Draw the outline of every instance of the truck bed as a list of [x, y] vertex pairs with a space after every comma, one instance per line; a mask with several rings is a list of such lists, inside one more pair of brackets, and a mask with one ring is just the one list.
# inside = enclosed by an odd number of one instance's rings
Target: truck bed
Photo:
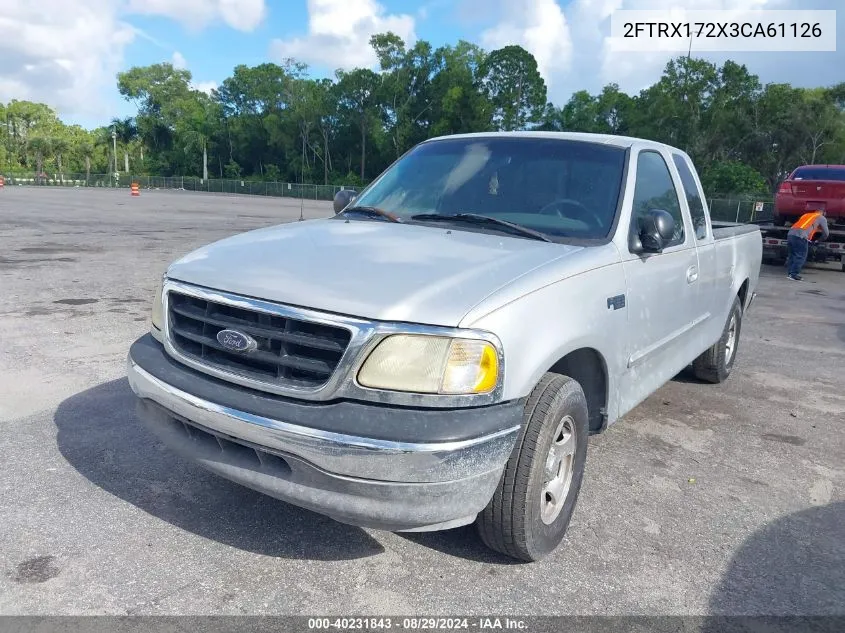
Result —
[[726, 239], [749, 233], [759, 232], [759, 226], [752, 224], [746, 224], [731, 222], [722, 222], [712, 221], [714, 240]]

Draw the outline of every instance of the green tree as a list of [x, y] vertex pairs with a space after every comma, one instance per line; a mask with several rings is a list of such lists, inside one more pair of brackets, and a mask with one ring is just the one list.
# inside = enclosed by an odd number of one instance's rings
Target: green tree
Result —
[[764, 194], [768, 192], [768, 186], [762, 175], [747, 164], [737, 161], [721, 161], [706, 166], [701, 176], [703, 186], [708, 195], [729, 194]]
[[539, 72], [535, 58], [521, 46], [512, 45], [490, 52], [483, 61], [482, 84], [494, 108], [493, 121], [498, 128], [504, 130], [516, 130], [523, 129], [527, 123], [540, 121], [546, 104], [546, 85]]
[[0, 172], [7, 166], [11, 167], [9, 164], [11, 156], [10, 154], [11, 146], [11, 126], [6, 105], [0, 101], [0, 129], [2, 129], [2, 142], [0, 142]]
[[381, 94], [382, 107], [381, 111], [386, 132], [392, 143], [395, 156], [399, 156], [410, 147], [426, 137], [428, 119], [423, 118], [432, 114], [432, 77], [436, 61], [431, 45], [427, 42], [420, 40], [409, 51], [401, 38], [393, 33], [372, 36], [370, 41], [378, 57], [382, 73]]
[[313, 131], [318, 125], [320, 117], [320, 109], [322, 105], [319, 96], [319, 88], [314, 81], [297, 77], [288, 83], [290, 110], [290, 115], [296, 126], [299, 138], [301, 151], [299, 168], [300, 180], [305, 183], [306, 173], [311, 174], [311, 164], [309, 160], [309, 149], [313, 149], [311, 138]]
[[432, 105], [430, 134], [435, 136], [488, 130], [492, 127], [493, 106], [481, 88], [483, 67], [486, 55], [480, 47], [465, 41], [460, 41], [454, 46], [442, 46], [433, 52], [433, 69], [434, 75], [431, 81], [431, 99]]
[[605, 86], [596, 101], [596, 124], [599, 133], [623, 135], [628, 133], [631, 113], [634, 106], [633, 101], [628, 95], [620, 91], [618, 85], [614, 83]]
[[69, 141], [63, 136], [57, 136], [50, 139], [50, 144], [52, 153], [55, 157], [59, 178], [63, 180], [63, 155], [69, 151], [70, 147]]
[[111, 129], [115, 132], [117, 145], [123, 151], [124, 165], [124, 172], [130, 173], [130, 146], [138, 138], [138, 129], [135, 121], [131, 116], [123, 119], [113, 119], [111, 123]]
[[132, 68], [118, 75], [118, 91], [137, 108], [137, 115], [91, 131], [63, 124], [49, 106], [21, 100], [0, 105], [0, 165], [4, 169], [44, 169], [45, 161], [55, 160], [58, 171], [116, 171], [121, 158], [113, 156], [112, 131], [116, 130], [124, 169], [162, 175], [202, 174], [246, 178], [302, 180], [360, 186], [413, 145], [432, 136], [493, 130], [539, 129], [628, 135], [665, 142], [689, 152], [711, 191], [735, 194], [759, 191], [761, 177], [770, 190], [796, 165], [811, 162], [845, 163], [845, 83], [809, 89], [782, 84], [763, 85], [746, 67], [729, 60], [720, 66], [706, 60], [684, 56], [668, 62], [658, 80], [637, 94], [627, 95], [612, 83], [593, 94], [576, 89], [564, 104], [548, 103], [545, 85], [532, 55], [517, 45], [490, 52], [466, 41], [434, 47], [422, 39], [410, 46], [394, 33], [381, 33], [370, 39], [380, 69], [353, 69], [328, 78], [309, 77], [307, 67], [293, 60], [249, 66], [239, 65], [210, 96], [192, 89], [190, 73], [166, 63]]
[[13, 99], [6, 108], [7, 150], [16, 165], [21, 167], [28, 166], [29, 140], [31, 136], [50, 136], [61, 123], [53, 110], [45, 104], [23, 101]]
[[220, 105], [203, 92], [191, 90], [172, 101], [166, 107], [166, 116], [174, 121], [174, 135], [185, 152], [194, 152], [202, 157], [202, 177], [204, 181], [208, 179], [209, 142], [218, 129], [222, 111]]
[[323, 176], [324, 184], [329, 184], [329, 175], [332, 170], [331, 151], [330, 147], [333, 141], [337, 131], [339, 117], [337, 89], [331, 80], [326, 79], [316, 82], [314, 98], [317, 104], [317, 122], [322, 142], [322, 150]]
[[51, 138], [44, 136], [30, 136], [27, 140], [27, 150], [34, 155], [36, 163], [36, 169], [39, 179], [43, 171], [44, 163], [45, 159], [49, 156], [52, 151], [52, 147]]
[[362, 181], [366, 178], [367, 141], [368, 134], [377, 121], [380, 103], [378, 99], [381, 82], [380, 76], [368, 69], [357, 69], [349, 72], [337, 71], [339, 103], [342, 113], [354, 120], [360, 132], [360, 177]]
[[92, 160], [95, 154], [95, 149], [93, 141], [89, 139], [87, 139], [79, 143], [78, 150], [84, 161], [86, 177], [86, 184], [90, 183], [90, 177]]
[[804, 141], [800, 155], [803, 162], [811, 164], [815, 164], [823, 155], [824, 148], [831, 146], [841, 139], [845, 128], [845, 119], [834, 98], [836, 94], [828, 88], [803, 89], [797, 124]]
[[561, 130], [593, 133], [598, 132], [597, 123], [599, 116], [598, 100], [585, 90], [581, 90], [572, 95], [559, 114]]
[[264, 176], [264, 166], [268, 164], [288, 164], [288, 150], [293, 144], [285, 112], [290, 92], [288, 84], [291, 79], [285, 68], [275, 64], [266, 63], [252, 68], [242, 65], [236, 67], [232, 76], [223, 81], [215, 94], [215, 100], [222, 106], [221, 137], [229, 161], [236, 161], [246, 172]]
[[717, 67], [708, 61], [694, 58], [682, 57], [668, 62], [659, 81], [642, 92], [635, 98], [631, 113], [631, 125], [640, 135], [676, 146], [688, 152], [696, 161], [702, 158], [709, 143], [709, 117], [715, 93], [719, 85], [719, 76]]
[[173, 105], [186, 98], [190, 90], [191, 73], [187, 70], [175, 69], [169, 62], [143, 67], [135, 67], [118, 74], [118, 90], [122, 96], [136, 105], [139, 111], [135, 119], [139, 136], [155, 158], [154, 168], [166, 172], [171, 171], [174, 165], [185, 168], [184, 153], [184, 146], [176, 137], [176, 127], [178, 122], [173, 116], [181, 110]]

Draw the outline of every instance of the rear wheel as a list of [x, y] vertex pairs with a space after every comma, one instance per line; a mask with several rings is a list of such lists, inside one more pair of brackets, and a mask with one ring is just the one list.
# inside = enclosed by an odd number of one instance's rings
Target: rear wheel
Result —
[[740, 337], [742, 317], [742, 305], [739, 297], [736, 296], [721, 337], [714, 345], [699, 356], [693, 363], [693, 369], [695, 376], [701, 380], [713, 383], [720, 383], [726, 380], [730, 374], [737, 354]]
[[493, 498], [478, 518], [477, 525], [480, 536], [487, 546], [508, 556], [526, 561], [538, 561], [559, 546], [571, 519], [581, 485], [586, 457], [589, 419], [586, 399], [580, 384], [568, 377], [550, 373], [545, 375], [531, 393], [526, 405], [521, 432]]

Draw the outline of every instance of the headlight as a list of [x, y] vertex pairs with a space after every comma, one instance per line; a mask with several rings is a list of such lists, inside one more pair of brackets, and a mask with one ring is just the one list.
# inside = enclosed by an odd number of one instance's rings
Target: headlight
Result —
[[397, 391], [438, 394], [479, 394], [491, 392], [499, 381], [499, 362], [497, 350], [491, 343], [481, 340], [422, 335], [393, 335], [384, 339], [367, 358], [358, 374], [358, 382], [364, 387]]
[[163, 281], [157, 286], [153, 300], [153, 304], [151, 316], [151, 321], [154, 334], [155, 330], [162, 331], [164, 318], [162, 301]]

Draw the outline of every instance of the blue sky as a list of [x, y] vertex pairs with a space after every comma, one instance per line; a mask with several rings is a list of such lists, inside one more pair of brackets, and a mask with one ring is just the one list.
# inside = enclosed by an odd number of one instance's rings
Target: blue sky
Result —
[[[117, 94], [115, 76], [120, 69], [173, 60], [191, 70], [196, 87], [207, 90], [227, 78], [236, 64], [254, 65], [291, 56], [308, 63], [314, 76], [331, 74], [339, 67], [370, 66], [376, 62], [366, 42], [373, 33], [391, 29], [410, 42], [423, 38], [436, 45], [466, 39], [490, 49], [512, 43], [520, 44], [535, 54], [553, 101], [561, 105], [576, 89], [598, 92], [606, 83], [617, 82], [623, 90], [634, 93], [656, 80], [672, 52], [620, 53], [609, 49], [610, 15], [614, 9], [678, 8], [837, 9], [842, 0], [39, 0], [0, 0], [0, 101], [27, 99], [45, 102], [57, 109], [63, 118], [89, 127], [107, 122], [111, 117], [133, 115], [133, 107]], [[832, 53], [740, 53], [707, 55], [715, 63], [731, 58], [745, 64], [765, 82], [785, 81], [804, 86], [828, 85], [845, 80], [845, 43]], [[837, 26], [840, 43], [845, 32], [845, 10], [838, 11]]]
[[[307, 32], [309, 16], [306, 1], [271, 2], [267, 3], [266, 18], [253, 32], [241, 32], [221, 23], [201, 31], [194, 31], [166, 17], [142, 16], [131, 20], [133, 25], [156, 40], [160, 46], [141, 36], [125, 50], [125, 66], [143, 65], [172, 60], [173, 53], [178, 51], [186, 60], [196, 83], [220, 82], [229, 75], [236, 64], [256, 65], [268, 61], [279, 61], [271, 57], [270, 44], [274, 39], [290, 40]], [[460, 37], [476, 36], [480, 33], [478, 26], [484, 22], [469, 19], [447, 2], [421, 2], [391, 0], [379, 2], [387, 15], [409, 14], [415, 16], [415, 32], [418, 38], [437, 44], [456, 42]], [[332, 75], [336, 68], [323, 64], [309, 64], [313, 75]]]

